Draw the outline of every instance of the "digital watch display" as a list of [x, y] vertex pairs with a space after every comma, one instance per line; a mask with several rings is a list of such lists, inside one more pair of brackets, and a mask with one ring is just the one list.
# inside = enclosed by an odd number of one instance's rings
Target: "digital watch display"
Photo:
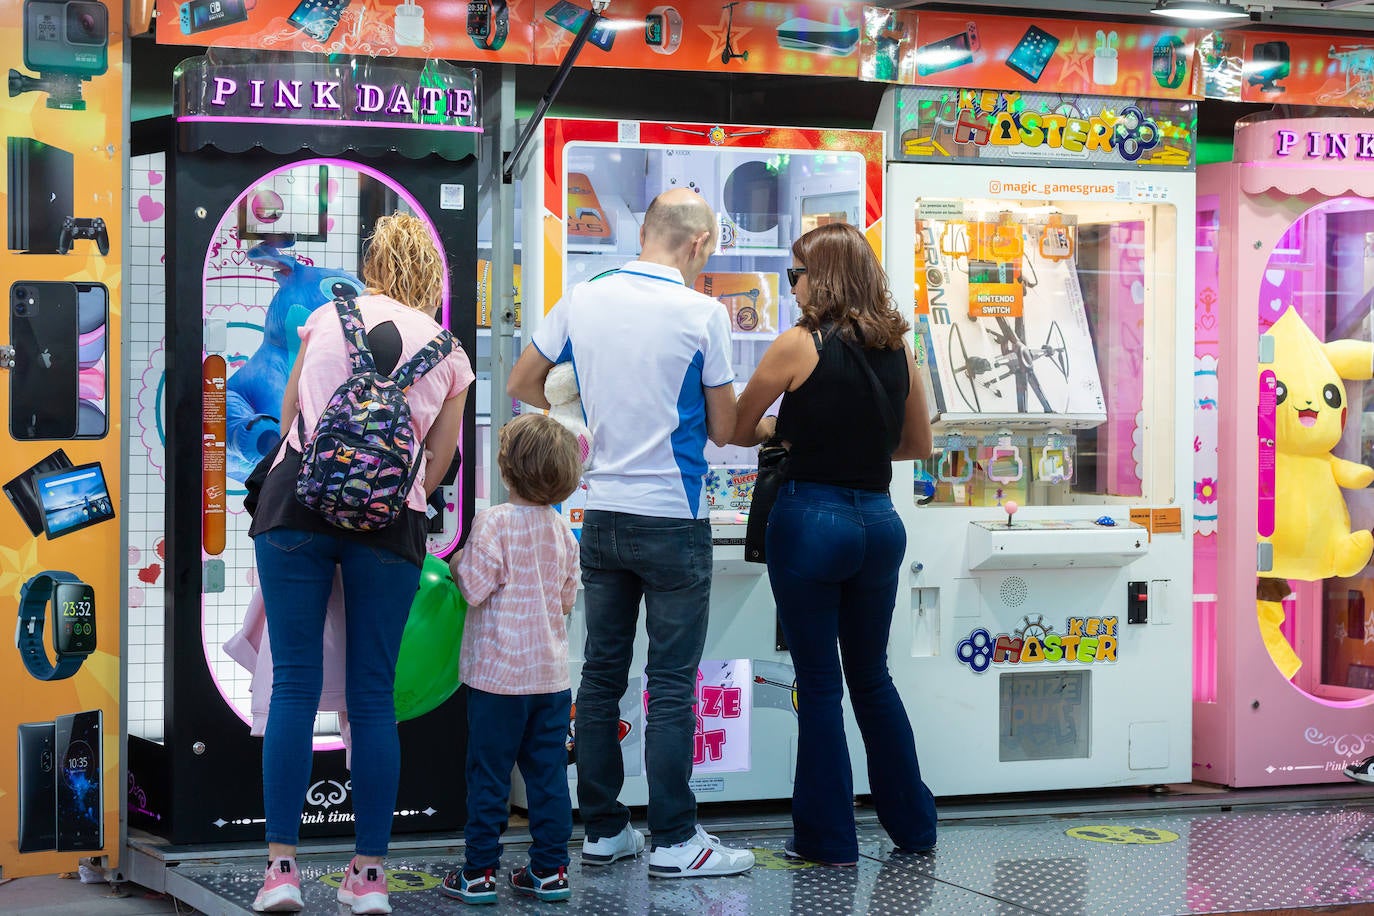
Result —
[[[85, 660], [97, 648], [97, 626], [95, 593], [93, 588], [71, 573], [62, 571], [47, 571], [32, 578], [21, 589], [15, 643], [25, 667], [34, 678], [46, 681], [62, 680], [75, 674]], [[50, 660], [44, 642], [45, 626], [51, 628], [55, 660]]]
[[467, 11], [467, 33], [479, 49], [495, 51], [503, 47], [509, 32], [509, 10], [507, 0], [469, 0]]

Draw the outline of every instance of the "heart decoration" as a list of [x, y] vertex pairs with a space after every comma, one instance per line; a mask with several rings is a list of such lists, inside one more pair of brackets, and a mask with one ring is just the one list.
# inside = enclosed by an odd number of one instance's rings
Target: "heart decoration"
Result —
[[236, 249], [229, 252], [230, 259], [237, 265], [242, 265], [246, 259], [246, 252], [239, 249]]
[[1284, 280], [1287, 273], [1281, 269], [1270, 269], [1265, 272], [1265, 278], [1268, 283], [1275, 286], [1280, 286]]
[[151, 170], [147, 174], [147, 178], [150, 186], [155, 186], [161, 183], [164, 177], [162, 173]]
[[1210, 330], [1214, 328], [1216, 324], [1216, 316], [1209, 312], [1207, 312], [1198, 317], [1197, 323], [1200, 328], [1204, 330]]
[[143, 222], [150, 223], [162, 216], [165, 211], [165, 206], [148, 195], [145, 194], [140, 197], [137, 203], [138, 213]]

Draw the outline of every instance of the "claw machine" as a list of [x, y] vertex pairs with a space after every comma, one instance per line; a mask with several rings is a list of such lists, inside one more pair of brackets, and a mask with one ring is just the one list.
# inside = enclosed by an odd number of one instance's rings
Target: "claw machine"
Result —
[[1374, 118], [1355, 116], [1284, 118], [1268, 112], [1242, 119], [1235, 128], [1235, 161], [1199, 168], [1198, 328], [1214, 327], [1216, 435], [1208, 450], [1215, 454], [1215, 552], [1198, 560], [1210, 563], [1217, 600], [1199, 603], [1194, 778], [1238, 787], [1345, 781], [1344, 768], [1374, 753], [1374, 586], [1369, 563], [1374, 544], [1374, 387], [1374, 185], [1368, 162], [1374, 155]]
[[892, 672], [915, 726], [924, 777], [937, 795], [1188, 782], [1191, 771], [1191, 546], [1192, 364], [1179, 355], [1192, 352], [1193, 208], [1192, 103], [912, 87], [888, 90], [878, 121], [891, 131], [885, 262], [895, 300], [910, 313], [913, 346], [927, 385], [936, 448], [932, 457], [894, 475], [894, 499], [908, 527], [908, 555], [888, 652]]
[[[741, 391], [770, 343], [799, 316], [785, 277], [793, 239], [825, 222], [843, 221], [861, 228], [876, 248], [882, 243], [883, 136], [881, 132], [691, 123], [548, 119], [523, 177], [524, 244], [521, 257], [525, 339], [566, 290], [638, 256], [640, 225], [651, 200], [662, 191], [688, 186], [704, 196], [718, 216], [720, 243], [696, 283], [697, 290], [718, 299], [731, 318], [736, 389]], [[790, 798], [796, 743], [794, 674], [779, 631], [765, 566], [743, 561], [744, 518], [757, 474], [757, 450], [707, 444], [707, 493], [711, 508], [715, 558], [710, 622], [698, 682], [696, 753], [693, 787], [700, 802]], [[626, 781], [620, 800], [632, 806], [648, 802], [643, 766], [644, 680], [647, 640], [641, 632], [620, 717]], [[585, 629], [580, 606], [570, 620], [569, 635], [574, 693], [580, 674]], [[575, 529], [580, 525], [582, 501], [577, 493], [562, 508]], [[850, 712], [851, 755], [862, 761], [862, 746]], [[575, 723], [569, 732], [570, 778], [575, 780]], [[863, 783], [863, 767], [855, 765], [856, 779]]]

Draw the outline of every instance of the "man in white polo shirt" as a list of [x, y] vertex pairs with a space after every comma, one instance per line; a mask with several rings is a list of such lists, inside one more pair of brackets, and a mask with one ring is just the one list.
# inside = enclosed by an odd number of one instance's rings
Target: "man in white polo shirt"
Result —
[[583, 864], [604, 865], [640, 853], [645, 842], [618, 798], [624, 778], [618, 728], [620, 699], [626, 691], [642, 597], [648, 634], [646, 760], [649, 795], [648, 824], [653, 840], [648, 873], [661, 878], [736, 874], [753, 867], [753, 852], [724, 847], [696, 823], [696, 799], [688, 783], [692, 773], [695, 683], [706, 636], [712, 569], [711, 533], [704, 487], [706, 439], [724, 445], [733, 431], [736, 412], [728, 314], [719, 302], [691, 288], [717, 244], [717, 223], [709, 205], [690, 188], [659, 194], [644, 216], [640, 258], [617, 271], [577, 285], [545, 316], [510, 375], [508, 394], [545, 408], [544, 379], [557, 362], [572, 361], [593, 443], [580, 548], [587, 621], [585, 661], [576, 701], [578, 801], [585, 828]]

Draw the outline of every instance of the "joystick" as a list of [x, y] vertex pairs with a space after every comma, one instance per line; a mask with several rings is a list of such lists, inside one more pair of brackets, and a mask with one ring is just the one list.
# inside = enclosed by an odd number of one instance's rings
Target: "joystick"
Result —
[[1003, 508], [1007, 515], [1007, 527], [1011, 527], [1013, 522], [1013, 516], [1019, 509], [1019, 505], [1016, 501], [1008, 500], [1003, 503]]
[[71, 251], [73, 239], [95, 240], [100, 255], [105, 256], [109, 254], [109, 241], [106, 225], [102, 218], [78, 218], [69, 216], [64, 218], [59, 238], [57, 249], [59, 254], [65, 254]]

